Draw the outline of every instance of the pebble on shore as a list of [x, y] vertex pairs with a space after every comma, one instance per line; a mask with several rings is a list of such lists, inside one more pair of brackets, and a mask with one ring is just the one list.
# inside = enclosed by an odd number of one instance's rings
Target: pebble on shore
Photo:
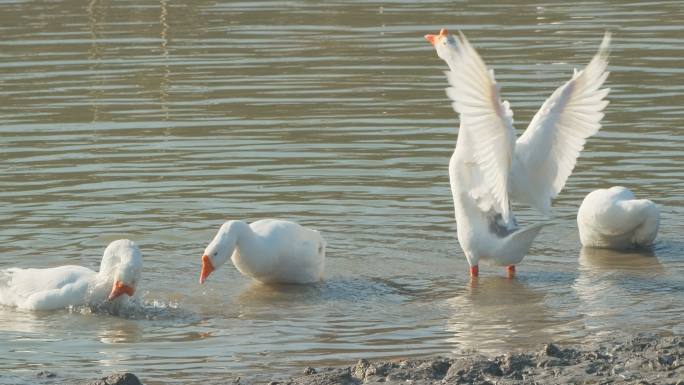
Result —
[[87, 385], [142, 385], [138, 377], [131, 373], [116, 373], [88, 383]]

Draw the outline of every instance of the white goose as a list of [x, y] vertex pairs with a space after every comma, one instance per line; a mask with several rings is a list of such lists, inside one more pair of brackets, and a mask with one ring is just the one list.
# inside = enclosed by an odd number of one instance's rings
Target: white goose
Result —
[[600, 189], [593, 191], [586, 196], [578, 210], [577, 221], [582, 245], [588, 247], [619, 249], [650, 246], [656, 238], [659, 226], [659, 211], [655, 203], [647, 199], [636, 199], [631, 190], [621, 186], [615, 186], [608, 189]]
[[230, 258], [237, 269], [244, 275], [264, 283], [295, 283], [300, 284], [316, 282], [323, 279], [325, 262], [326, 242], [318, 231], [305, 228], [294, 222], [274, 219], [262, 219], [250, 224], [236, 220], [226, 221], [211, 242], [206, 248], [202, 257], [202, 268], [199, 282], [203, 284], [209, 274], [220, 267]]
[[82, 266], [70, 265], [42, 269], [34, 268], [23, 269], [19, 268], [12, 268], [0, 271], [0, 304], [19, 308], [35, 310], [51, 310], [63, 308], [73, 305], [94, 304], [115, 299], [124, 294], [133, 296], [137, 282], [139, 281], [142, 267], [142, 256], [136, 244], [130, 240], [122, 239], [110, 243], [105, 250], [102, 258], [99, 273]]
[[606, 71], [610, 34], [606, 33], [598, 52], [583, 71], [575, 71], [571, 79], [559, 88], [546, 100], [525, 131], [517, 140], [513, 126], [513, 114], [507, 101], [501, 101], [493, 71], [489, 70], [462, 33], [456, 37], [443, 28], [438, 35], [425, 35], [435, 48], [439, 57], [446, 61], [450, 69], [447, 74], [450, 85], [446, 92], [460, 118], [460, 128], [455, 150], [448, 165], [454, 203], [458, 239], [469, 263], [471, 276], [478, 276], [478, 264], [481, 259], [495, 264], [508, 266], [509, 277], [514, 273], [516, 264], [522, 260], [532, 242], [544, 224], [539, 224], [523, 229], [518, 227], [511, 209], [509, 198], [534, 207], [546, 215], [550, 214], [552, 200], [563, 188], [575, 165], [578, 156], [587, 138], [599, 131], [609, 89], [600, 89], [608, 75]]

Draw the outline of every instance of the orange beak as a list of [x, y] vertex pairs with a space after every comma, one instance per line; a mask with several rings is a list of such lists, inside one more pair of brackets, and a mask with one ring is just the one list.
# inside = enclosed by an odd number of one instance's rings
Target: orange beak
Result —
[[440, 31], [439, 35], [436, 35], [428, 34], [424, 36], [426, 40], [427, 40], [434, 46], [438, 43], [441, 38], [448, 36], [449, 32], [446, 28], [442, 28]]
[[123, 294], [127, 294], [129, 296], [133, 296], [135, 290], [131, 287], [124, 284], [120, 281], [116, 281], [111, 291], [107, 300], [110, 301], [115, 299]]
[[215, 269], [208, 256], [203, 254], [202, 259], [202, 268], [200, 278], [200, 284], [203, 284], [206, 279]]

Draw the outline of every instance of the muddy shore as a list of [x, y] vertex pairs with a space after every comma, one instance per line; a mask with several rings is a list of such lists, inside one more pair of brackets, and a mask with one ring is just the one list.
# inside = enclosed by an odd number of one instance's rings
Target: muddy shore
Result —
[[[306, 385], [411, 384], [417, 385], [438, 384], [527, 384], [651, 384], [684, 385], [684, 338], [680, 336], [639, 335], [630, 339], [583, 346], [564, 346], [550, 343], [534, 351], [494, 356], [475, 354], [405, 360], [379, 361], [370, 362], [362, 359], [352, 366], [344, 367], [307, 368], [299, 375], [289, 378], [274, 378], [269, 385]], [[137, 376], [119, 374], [88, 383], [88, 385], [139, 385]], [[226, 377], [225, 384], [262, 384], [239, 378]], [[140, 378], [144, 383], [144, 372]]]

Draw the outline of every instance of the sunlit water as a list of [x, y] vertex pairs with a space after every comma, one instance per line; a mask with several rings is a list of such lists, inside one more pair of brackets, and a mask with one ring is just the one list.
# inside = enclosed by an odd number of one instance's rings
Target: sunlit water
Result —
[[[30, 312], [0, 307], [0, 384], [55, 382], [35, 375], [42, 370], [58, 372], [57, 381], [89, 379], [121, 369], [136, 372], [148, 383], [222, 383], [237, 376], [262, 378], [298, 372], [304, 367], [348, 363], [356, 359], [419, 356], [473, 349], [492, 352], [536, 347], [547, 341], [580, 343], [640, 331], [681, 334], [684, 305], [684, 158], [683, 7], [679, 1], [648, 3], [605, 1], [543, 6], [506, 2], [487, 3], [342, 1], [320, 5], [314, 2], [118, 2], [65, 0], [48, 2], [0, 1], [0, 268], [80, 264], [96, 269], [107, 242], [127, 236], [140, 244], [145, 259], [138, 299], [120, 308], [81, 308], [52, 312]], [[522, 129], [545, 98], [593, 55], [606, 28], [615, 32], [608, 84], [612, 89], [602, 132], [590, 140], [556, 205], [557, 222], [543, 230], [513, 280], [506, 279], [502, 269], [484, 267], [476, 285], [469, 282], [466, 263], [456, 240], [446, 166], [456, 139], [457, 119], [444, 95], [444, 64], [422, 36], [445, 26], [463, 30], [496, 72], [504, 96], [513, 104], [518, 129]], [[224, 219], [288, 218], [322, 231], [329, 244], [326, 282], [306, 287], [265, 287], [254, 285], [229, 265], [214, 273], [204, 287], [198, 284], [201, 253]], [[625, 254], [581, 249], [574, 217], [583, 196], [593, 189], [621, 184], [661, 205], [661, 230], [658, 243], [651, 252]], [[531, 210], [515, 208], [522, 222], [539, 220]]]

